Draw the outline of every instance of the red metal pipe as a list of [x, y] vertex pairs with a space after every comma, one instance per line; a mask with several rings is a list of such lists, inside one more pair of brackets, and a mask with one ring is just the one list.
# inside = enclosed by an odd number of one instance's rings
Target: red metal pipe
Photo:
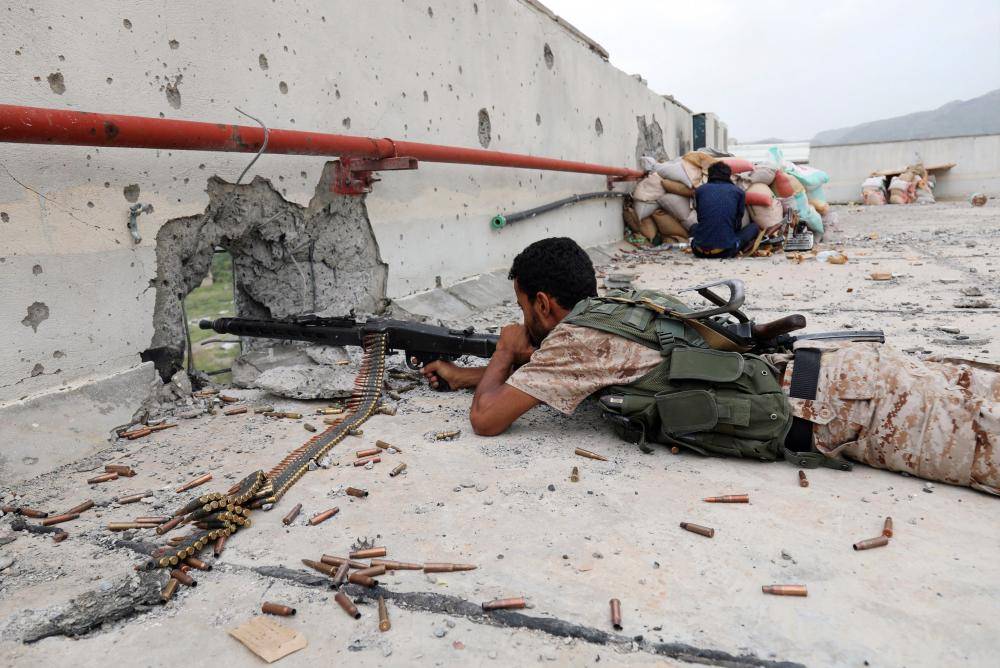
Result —
[[[263, 143], [264, 131], [260, 127], [166, 119], [10, 105], [0, 105], [0, 142], [109, 147], [256, 153]], [[270, 131], [266, 153], [376, 159], [410, 157], [430, 162], [482, 165], [583, 173], [632, 178], [642, 178], [642, 172], [631, 169], [502, 152], [396, 140], [290, 130], [274, 129]]]

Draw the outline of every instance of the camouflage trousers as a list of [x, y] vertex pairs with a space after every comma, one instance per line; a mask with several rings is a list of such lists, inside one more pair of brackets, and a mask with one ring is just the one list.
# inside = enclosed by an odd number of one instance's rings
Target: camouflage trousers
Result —
[[[793, 414], [814, 423], [814, 440], [817, 450], [830, 457], [843, 457], [882, 469], [906, 473], [926, 479], [966, 486], [1000, 496], [1000, 367], [966, 360], [943, 357], [919, 360], [889, 346], [869, 343], [801, 342], [805, 346], [824, 350], [816, 400], [790, 399]], [[783, 380], [787, 392], [795, 362], [789, 362]]]

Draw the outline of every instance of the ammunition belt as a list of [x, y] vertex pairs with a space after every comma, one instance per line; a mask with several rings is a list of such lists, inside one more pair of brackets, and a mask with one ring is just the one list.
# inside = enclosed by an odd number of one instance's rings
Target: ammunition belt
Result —
[[336, 445], [371, 416], [380, 402], [385, 373], [386, 333], [368, 335], [364, 341], [364, 356], [348, 405], [348, 411], [333, 424], [291, 452], [267, 473], [256, 471], [247, 476], [225, 494], [212, 493], [196, 497], [175, 512], [173, 516], [185, 518], [176, 526], [192, 522], [198, 530], [186, 536], [177, 545], [159, 548], [148, 565], [152, 567], [170, 568], [200, 551], [211, 541], [231, 535], [240, 528], [252, 526], [249, 517], [252, 509], [273, 505], [309, 470], [310, 463], [321, 459]]

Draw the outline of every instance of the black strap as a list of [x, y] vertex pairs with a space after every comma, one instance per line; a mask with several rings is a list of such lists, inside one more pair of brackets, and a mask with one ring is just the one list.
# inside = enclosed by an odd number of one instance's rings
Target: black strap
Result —
[[817, 393], [819, 376], [821, 365], [822, 351], [814, 348], [798, 348], [794, 354], [794, 364], [790, 387], [789, 396], [800, 399], [815, 400]]
[[[806, 468], [815, 468], [822, 466], [844, 470], [851, 470], [851, 464], [843, 460], [829, 458], [813, 448], [813, 423], [798, 417], [793, 417], [792, 424], [784, 443], [784, 455], [786, 460], [793, 464]], [[817, 394], [822, 355], [822, 350], [811, 348], [800, 348], [795, 351], [793, 369], [789, 393], [789, 397], [806, 400], [815, 400]]]

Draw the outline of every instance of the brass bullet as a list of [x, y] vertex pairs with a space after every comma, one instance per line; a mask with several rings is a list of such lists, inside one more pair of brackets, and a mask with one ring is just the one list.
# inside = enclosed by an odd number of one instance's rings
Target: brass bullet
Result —
[[10, 514], [20, 514], [21, 508], [17, 506], [10, 504], [5, 504], [0, 507], [0, 511]]
[[453, 572], [474, 570], [478, 567], [476, 565], [466, 564], [438, 563], [425, 563], [423, 569], [424, 573]]
[[461, 434], [461, 430], [448, 430], [435, 433], [435, 440], [444, 440], [456, 437]]
[[373, 587], [379, 583], [370, 576], [364, 575], [359, 575], [358, 571], [350, 573], [347, 578], [348, 582], [367, 587]]
[[310, 432], [315, 432], [318, 430], [315, 426], [310, 423], [303, 423], [303, 425], [304, 429]]
[[579, 482], [579, 471], [577, 466], [573, 466], [571, 472], [569, 479], [572, 482]]
[[359, 498], [363, 498], [368, 496], [368, 491], [360, 488], [349, 487], [344, 491], [347, 495]]
[[381, 453], [381, 449], [377, 448], [373, 448], [369, 449], [361, 450], [356, 452], [356, 458], [365, 458], [382, 454]]
[[575, 454], [581, 456], [601, 461], [608, 461], [606, 457], [602, 455], [586, 450], [582, 448], [575, 448]]
[[53, 543], [59, 543], [66, 539], [70, 535], [65, 531], [59, 531], [53, 534]]
[[180, 493], [201, 485], [213, 479], [212, 473], [207, 473], [182, 485], [175, 490], [175, 492]]
[[614, 629], [619, 631], [622, 630], [622, 617], [620, 603], [618, 599], [614, 598], [610, 600], [610, 610], [611, 622]]
[[348, 563], [350, 568], [359, 569], [366, 568], [369, 566], [363, 562], [341, 557], [323, 554], [321, 558], [321, 563], [333, 566], [339, 566], [343, 563]]
[[193, 556], [190, 556], [185, 559], [185, 564], [189, 566], [198, 570], [205, 571], [211, 571], [213, 567], [209, 564]]
[[43, 526], [49, 526], [72, 520], [79, 518], [79, 514], [75, 513], [71, 514], [67, 513], [56, 516], [46, 518], [41, 520], [40, 524]]
[[394, 477], [398, 476], [399, 474], [406, 470], [408, 464], [404, 463], [400, 463], [390, 471], [389, 476]]
[[344, 420], [341, 418], [325, 418], [322, 423], [329, 425], [337, 425], [339, 424]]
[[301, 419], [303, 416], [303, 414], [298, 412], [284, 412], [282, 417], [289, 419]]
[[262, 613], [283, 616], [294, 616], [296, 613], [296, 609], [285, 605], [271, 602], [264, 602], [261, 607]]
[[882, 535], [890, 539], [893, 535], [893, 522], [891, 517], [886, 517], [883, 528]]
[[128, 504], [137, 502], [147, 496], [152, 495], [149, 491], [139, 493], [125, 496], [117, 498], [116, 502], [120, 504]]
[[356, 619], [360, 619], [361, 615], [352, 601], [348, 597], [347, 595], [342, 592], [338, 591], [334, 597], [337, 602], [340, 606], [347, 614]]
[[861, 551], [884, 546], [889, 543], [889, 538], [883, 534], [874, 538], [863, 540], [853, 544], [853, 549], [856, 551]]
[[738, 494], [736, 495], [729, 495], [710, 497], [703, 499], [704, 502], [713, 503], [749, 503], [749, 494]]
[[376, 440], [375, 445], [379, 448], [383, 450], [393, 449], [399, 453], [403, 452], [399, 447], [391, 444], [387, 442], [380, 440]]
[[177, 589], [178, 583], [177, 579], [170, 578], [161, 592], [161, 601], [164, 603], [168, 602], [172, 597]]
[[105, 482], [117, 480], [119, 476], [118, 473], [105, 473], [88, 479], [87, 482], [89, 484], [97, 484]]
[[335, 573], [336, 567], [331, 565], [306, 559], [301, 559], [303, 564], [319, 572], [330, 577], [333, 577]]
[[781, 596], [796, 596], [803, 597], [807, 596], [807, 589], [805, 585], [766, 585], [762, 587], [763, 593]]
[[358, 437], [362, 436], [364, 432], [363, 431], [362, 429], [356, 428], [352, 428], [347, 431], [347, 435]]
[[162, 535], [170, 531], [174, 528], [181, 524], [183, 520], [183, 516], [175, 516], [173, 519], [167, 522], [156, 527], [156, 531], [157, 535]]
[[108, 464], [104, 466], [105, 472], [116, 473], [125, 477], [132, 477], [136, 475], [136, 473], [130, 466], [117, 464]]
[[809, 482], [806, 476], [805, 471], [799, 469], [798, 474], [800, 487], [809, 487]]
[[134, 518], [133, 522], [145, 524], [153, 524], [157, 525], [165, 523], [173, 519], [169, 516], [142, 516], [140, 517]]
[[220, 557], [220, 556], [224, 549], [226, 541], [228, 536], [224, 534], [215, 539], [215, 543], [213, 549], [213, 553], [216, 558]]
[[378, 603], [379, 627], [380, 632], [387, 632], [392, 627], [389, 618], [388, 619], [387, 607], [383, 596], [379, 596]]
[[482, 603], [481, 607], [484, 612], [493, 610], [508, 609], [522, 609], [526, 607], [527, 603], [526, 599], [522, 597], [510, 598], [498, 599], [491, 601]]
[[362, 575], [370, 577], [374, 577], [385, 574], [387, 568], [383, 565], [372, 565], [372, 566], [355, 571], [354, 574], [358, 575]]
[[248, 407], [243, 406], [224, 409], [223, 414], [227, 416], [231, 416], [240, 414], [244, 414], [248, 412]]
[[680, 453], [680, 448], [676, 446], [672, 446], [670, 449], [671, 454], [675, 455], [679, 455]]
[[344, 413], [344, 410], [341, 408], [327, 407], [325, 408], [320, 408], [316, 410], [316, 414], [321, 415], [336, 415]]
[[350, 569], [350, 562], [345, 559], [337, 568], [334, 578], [334, 585], [339, 586], [345, 582], [348, 576]]
[[241, 399], [227, 395], [220, 394], [218, 397], [222, 402], [228, 404], [233, 403], [237, 403]]
[[335, 507], [317, 514], [309, 519], [308, 524], [315, 526], [336, 515], [339, 511], [339, 507]]
[[361, 459], [356, 459], [353, 463], [354, 466], [357, 467], [363, 466], [369, 463], [380, 463], [382, 459], [378, 456], [374, 456]]
[[95, 505], [93, 500], [87, 500], [68, 510], [67, 510], [65, 514], [81, 513], [92, 508]]
[[376, 559], [370, 559], [371, 566], [384, 566], [387, 571], [404, 570], [423, 570], [423, 564]]
[[384, 547], [374, 547], [358, 550], [356, 550], [349, 553], [349, 558], [354, 559], [377, 558], [386, 556], [388, 550]]
[[270, 405], [263, 405], [254, 408], [253, 411], [256, 414], [261, 414], [274, 413], [274, 406]]
[[125, 433], [121, 435], [130, 440], [134, 440], [151, 434], [153, 430], [147, 427], [129, 432], [125, 432]]
[[197, 582], [187, 573], [184, 572], [179, 569], [175, 569], [170, 572], [171, 577], [186, 586], [191, 587], [197, 586]]
[[[22, 507], [17, 510], [20, 514], [30, 518], [39, 519], [45, 518], [49, 516], [48, 512], [26, 507]], [[80, 511], [76, 511], [72, 510], [62, 514], [72, 514]]]
[[714, 529], [691, 523], [685, 522], [681, 522], [680, 527], [688, 531], [707, 537], [712, 538], [714, 535]]
[[296, 518], [299, 514], [302, 508], [302, 504], [298, 503], [291, 509], [287, 515], [283, 517], [282, 522], [286, 526], [291, 524]]
[[207, 388], [205, 389], [199, 390], [192, 393], [192, 397], [199, 398], [206, 398], [214, 395], [219, 393], [219, 389]]
[[162, 423], [164, 424], [155, 425], [155, 426], [148, 427], [151, 432], [161, 431], [166, 429], [173, 428], [179, 426], [175, 423], [171, 424]]

